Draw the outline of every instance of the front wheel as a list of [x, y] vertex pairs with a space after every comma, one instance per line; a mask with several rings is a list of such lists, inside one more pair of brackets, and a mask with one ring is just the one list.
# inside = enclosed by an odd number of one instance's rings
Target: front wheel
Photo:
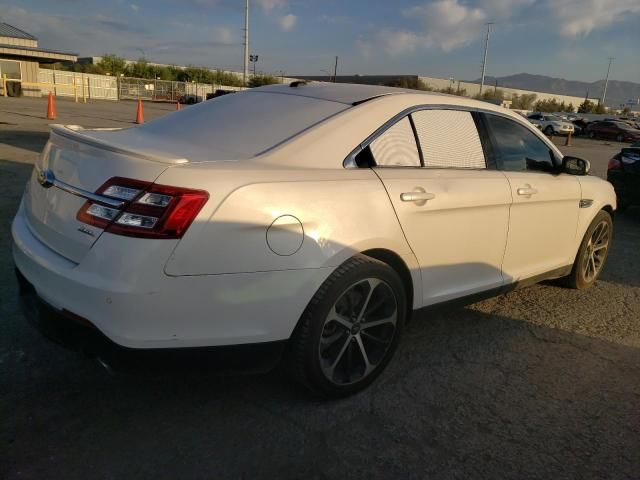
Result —
[[623, 142], [624, 138], [625, 137], [621, 134], [618, 134], [616, 138], [617, 141], [619, 142]]
[[609, 213], [603, 210], [598, 213], [587, 230], [582, 242], [574, 263], [571, 274], [565, 280], [567, 286], [577, 289], [584, 289], [588, 288], [594, 284], [599, 276], [604, 266], [608, 254], [612, 239], [612, 219]]
[[555, 132], [554, 133], [554, 128], [550, 125], [545, 128], [544, 133], [548, 136], [552, 136]]
[[357, 255], [344, 263], [327, 279], [313, 297], [302, 316], [291, 338], [287, 357], [288, 369], [295, 379], [316, 394], [328, 397], [343, 397], [364, 389], [383, 371], [395, 352], [403, 327], [407, 309], [406, 295], [403, 283], [396, 271], [384, 263], [363, 255]]

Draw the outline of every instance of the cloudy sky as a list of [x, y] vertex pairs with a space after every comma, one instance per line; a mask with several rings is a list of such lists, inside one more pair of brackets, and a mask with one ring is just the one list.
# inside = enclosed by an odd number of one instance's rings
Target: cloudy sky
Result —
[[[251, 53], [259, 53], [258, 70], [316, 75], [333, 68], [333, 56], [340, 55], [339, 74], [378, 74], [405, 73], [473, 80], [479, 78], [486, 22], [495, 21], [488, 62], [488, 74], [500, 76], [524, 72], [588, 81], [604, 79], [609, 55], [616, 57], [610, 78], [640, 82], [640, 0], [255, 0], [251, 0]], [[160, 63], [190, 64], [229, 69], [241, 69], [242, 53], [243, 0], [0, 0], [0, 19], [36, 35], [43, 47], [76, 52], [83, 56], [114, 53], [131, 58], [144, 57]]]

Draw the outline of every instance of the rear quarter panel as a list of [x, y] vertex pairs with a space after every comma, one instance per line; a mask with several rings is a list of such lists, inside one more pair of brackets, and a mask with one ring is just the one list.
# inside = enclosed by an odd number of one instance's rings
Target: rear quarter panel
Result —
[[[195, 167], [170, 169], [161, 177], [160, 182], [176, 185], [187, 184], [192, 188], [202, 188], [209, 191], [212, 198], [170, 256], [165, 268], [167, 275], [204, 275], [335, 267], [356, 253], [373, 248], [386, 248], [402, 256], [410, 269], [417, 270], [412, 253], [406, 242], [384, 187], [370, 169], [278, 169], [270, 168], [248, 169], [235, 161], [218, 168]], [[267, 240], [267, 231], [274, 221], [287, 215], [287, 223], [276, 232], [284, 243], [301, 245], [293, 253], [277, 254], [271, 249]], [[297, 220], [302, 228], [296, 228]]]

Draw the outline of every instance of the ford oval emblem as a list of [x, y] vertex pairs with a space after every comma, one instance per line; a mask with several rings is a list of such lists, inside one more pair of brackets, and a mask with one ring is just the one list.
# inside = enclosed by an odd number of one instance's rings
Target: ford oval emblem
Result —
[[37, 178], [38, 183], [44, 188], [49, 188], [54, 185], [55, 177], [54, 173], [51, 170], [47, 169], [39, 172]]

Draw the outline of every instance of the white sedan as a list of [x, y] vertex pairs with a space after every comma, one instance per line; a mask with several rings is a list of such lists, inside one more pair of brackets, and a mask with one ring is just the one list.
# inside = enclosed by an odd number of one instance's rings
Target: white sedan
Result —
[[539, 113], [533, 113], [527, 117], [530, 122], [549, 136], [556, 135], [564, 135], [573, 134], [575, 129], [574, 125], [570, 121], [566, 120], [559, 116], [551, 114]]
[[616, 199], [611, 184], [587, 174], [590, 166], [585, 160], [565, 156], [537, 130], [518, 115], [486, 103], [453, 96], [373, 86], [295, 82], [290, 85], [270, 86], [221, 97], [132, 128], [87, 130], [73, 126], [52, 126], [50, 138], [37, 162], [12, 227], [15, 263], [22, 288], [64, 322], [78, 324], [120, 349], [177, 349], [232, 345], [279, 346], [294, 377], [314, 391], [329, 396], [347, 395], [363, 388], [380, 374], [395, 352], [404, 325], [413, 310], [456, 299], [494, 294], [542, 279], [563, 277], [572, 288], [589, 288], [601, 272], [609, 250]]

